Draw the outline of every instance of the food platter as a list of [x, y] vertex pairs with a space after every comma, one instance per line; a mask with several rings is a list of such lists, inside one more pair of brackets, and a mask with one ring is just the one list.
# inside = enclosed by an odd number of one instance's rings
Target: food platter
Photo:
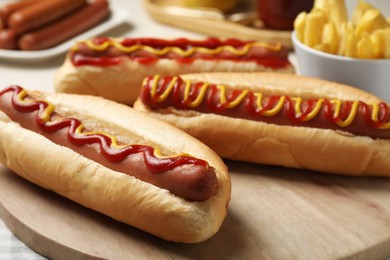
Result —
[[211, 259], [385, 259], [390, 256], [390, 180], [386, 178], [359, 178], [328, 175], [308, 171], [236, 162], [226, 161], [232, 177], [232, 197], [227, 216], [219, 232], [209, 240], [198, 244], [180, 244], [168, 242], [126, 225], [120, 223], [27, 182], [0, 165], [0, 216], [12, 232], [31, 248], [46, 257], [58, 259]]
[[227, 16], [214, 9], [201, 9], [187, 8], [183, 7], [180, 0], [144, 0], [144, 5], [146, 10], [153, 19], [159, 22], [210, 36], [228, 38], [233, 37], [245, 40], [259, 40], [267, 42], [280, 42], [290, 49], [292, 48], [291, 35], [291, 31], [280, 31], [268, 29], [260, 24], [256, 28], [247, 24], [252, 20], [255, 19], [253, 13], [247, 13], [247, 16], [243, 17], [244, 13], [233, 13]]
[[46, 60], [50, 58], [55, 57], [66, 52], [77, 40], [82, 39], [90, 38], [104, 33], [124, 23], [128, 20], [128, 13], [124, 9], [120, 7], [115, 5], [111, 5], [111, 15], [107, 20], [95, 27], [57, 46], [46, 50], [30, 51], [8, 50], [4, 50], [0, 49], [0, 60], [27, 61], [39, 61]]

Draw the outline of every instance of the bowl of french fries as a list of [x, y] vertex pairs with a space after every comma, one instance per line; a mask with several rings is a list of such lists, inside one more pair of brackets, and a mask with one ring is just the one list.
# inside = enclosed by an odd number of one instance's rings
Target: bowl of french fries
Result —
[[390, 103], [390, 20], [386, 15], [367, 0], [359, 0], [354, 9], [349, 14], [344, 0], [315, 0], [313, 9], [309, 13], [304, 12], [300, 13], [295, 20], [292, 39], [298, 62], [298, 72], [302, 75], [315, 77], [346, 84], [360, 88], [369, 92]]

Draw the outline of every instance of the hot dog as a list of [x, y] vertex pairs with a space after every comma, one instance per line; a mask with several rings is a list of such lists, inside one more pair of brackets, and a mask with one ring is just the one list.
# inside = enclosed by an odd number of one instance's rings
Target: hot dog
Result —
[[[118, 220], [170, 241], [192, 243], [203, 241], [217, 232], [225, 216], [230, 197], [230, 179], [223, 161], [212, 151], [194, 138], [167, 124], [142, 114], [129, 107], [99, 98], [67, 94], [52, 94], [34, 91], [28, 91], [18, 86], [11, 86], [0, 91], [0, 162], [24, 178], [34, 183]], [[155, 133], [156, 127], [161, 132]]]
[[16, 33], [12, 30], [11, 29], [8, 29], [4, 30], [0, 30], [0, 49], [7, 49], [12, 50], [17, 48], [17, 37]]
[[[24, 0], [22, 1], [9, 3], [9, 4], [1, 6], [0, 9], [0, 23], [4, 26], [2, 27], [7, 28], [8, 26], [8, 19], [11, 15], [12, 13], [28, 6], [37, 2], [39, 1], [37, 0]], [[44, 0], [39, 0], [42, 1], [46, 1]], [[49, 0], [45, 0], [47, 1]]]
[[66, 0], [43, 0], [29, 5], [14, 12], [10, 15], [7, 21], [9, 27], [14, 30], [18, 34], [22, 34], [33, 29], [35, 29], [54, 21], [58, 19], [87, 4], [87, 0], [74, 0], [70, 1]]
[[107, 0], [95, 0], [94, 2], [82, 8], [70, 15], [60, 20], [55, 23], [38, 30], [26, 34], [21, 37], [18, 43], [20, 50], [40, 50], [49, 48], [57, 45], [95, 26], [100, 23], [108, 17], [110, 13], [109, 6]]
[[145, 79], [138, 99], [134, 106], [138, 110], [151, 114], [174, 125], [196, 137], [214, 150], [222, 157], [236, 160], [306, 169], [328, 173], [350, 175], [390, 176], [390, 110], [389, 105], [372, 95], [348, 86], [311, 78], [294, 75], [267, 73], [230, 74], [218, 73], [206, 73], [169, 77], [152, 76]]
[[144, 77], [155, 74], [165, 75], [215, 71], [273, 71], [293, 73], [294, 69], [288, 59], [288, 50], [278, 43], [272, 44], [253, 41], [243, 41], [232, 39], [223, 40], [214, 38], [210, 38], [202, 40], [178, 39], [168, 40], [152, 38], [126, 38], [122, 39], [106, 38], [95, 38], [77, 42], [70, 50], [64, 63], [56, 74], [54, 87], [57, 92], [96, 95], [122, 103], [132, 105], [138, 96], [141, 84]]

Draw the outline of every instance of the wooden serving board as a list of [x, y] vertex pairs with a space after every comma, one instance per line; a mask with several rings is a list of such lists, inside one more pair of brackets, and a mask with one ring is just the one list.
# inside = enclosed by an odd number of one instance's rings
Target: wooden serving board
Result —
[[154, 20], [161, 23], [207, 35], [216, 37], [231, 38], [239, 38], [245, 40], [256, 40], [268, 42], [279, 42], [285, 45], [287, 48], [292, 49], [291, 31], [281, 31], [268, 29], [263, 26], [256, 28], [240, 23], [231, 21], [224, 19], [223, 14], [214, 9], [202, 9], [186, 8], [182, 5], [181, 0], [143, 0], [145, 9]]
[[231, 173], [233, 188], [232, 198], [227, 217], [218, 233], [208, 241], [192, 245], [167, 242], [78, 205], [51, 192], [42, 189], [25, 181], [0, 165], [0, 209], [1, 217], [13, 233], [33, 249], [45, 256], [56, 259], [94, 259], [98, 258], [115, 259], [336, 259], [344, 258], [363, 259], [385, 259], [390, 256], [390, 178], [356, 178], [325, 175], [312, 172], [226, 161]]

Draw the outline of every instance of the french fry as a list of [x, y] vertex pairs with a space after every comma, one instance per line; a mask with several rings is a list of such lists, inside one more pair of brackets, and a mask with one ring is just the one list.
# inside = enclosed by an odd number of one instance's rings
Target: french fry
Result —
[[384, 44], [383, 53], [383, 57], [387, 59], [389, 59], [390, 57], [390, 28], [387, 28], [383, 30], [383, 46]]
[[389, 59], [390, 57], [390, 28], [388, 28], [383, 30], [383, 45], [384, 43], [383, 56], [384, 58]]
[[389, 27], [389, 25], [386, 20], [385, 18], [378, 9], [370, 9], [366, 11], [356, 25], [356, 32], [359, 38], [363, 33], [369, 33], [369, 34], [375, 31], [375, 30], [382, 29]]
[[357, 37], [355, 32], [353, 31], [351, 31], [348, 35], [346, 41], [346, 43], [345, 56], [350, 57], [358, 57], [357, 54], [357, 46], [356, 41], [357, 43]]
[[296, 18], [294, 21], [294, 26], [297, 38], [299, 40], [302, 42], [304, 42], [304, 38], [306, 26], [306, 22], [307, 14], [306, 12], [301, 12]]
[[348, 21], [348, 16], [346, 6], [344, 0], [316, 0], [314, 3], [314, 8], [321, 10], [325, 13], [327, 14], [327, 16], [328, 20], [333, 21], [336, 26], [337, 24], [338, 30], [341, 25], [341, 24]]
[[360, 38], [357, 43], [357, 46], [356, 51], [357, 57], [367, 59], [372, 59], [376, 58], [375, 56], [374, 45], [368, 33], [364, 33]]
[[352, 20], [348, 21], [345, 0], [315, 0], [313, 9], [308, 13], [304, 12], [298, 15], [294, 23], [297, 37], [302, 43], [317, 50], [330, 53], [349, 57], [369, 59], [386, 58], [390, 58], [390, 18], [386, 18], [381, 11], [363, 0], [360, 0], [352, 14]]
[[373, 43], [374, 47], [374, 51], [377, 58], [390, 58], [390, 28], [385, 28], [387, 29], [383, 29], [375, 31], [372, 35], [370, 35], [371, 40]]
[[340, 37], [339, 36], [338, 31], [334, 23], [332, 22], [327, 22], [329, 23], [325, 24], [322, 37], [322, 43], [327, 45], [328, 47], [327, 52], [334, 54], [337, 54], [339, 46]]
[[304, 39], [304, 44], [308, 45], [309, 47], [313, 47], [321, 43], [322, 35], [323, 28], [327, 21], [326, 17], [322, 11], [320, 10], [312, 10], [307, 16], [306, 21], [306, 25]]
[[352, 13], [352, 21], [354, 25], [357, 25], [361, 19], [363, 15], [366, 11], [371, 9], [375, 9], [375, 7], [368, 3], [363, 0], [359, 0], [358, 5], [357, 5]]
[[373, 46], [373, 48], [374, 56], [378, 58], [384, 58], [384, 53], [385, 46], [383, 46], [382, 36], [380, 32], [381, 32], [381, 30], [377, 30], [372, 34], [370, 36]]
[[349, 47], [348, 44], [348, 40], [349, 36], [353, 31], [353, 24], [350, 22], [346, 22], [341, 25], [340, 34], [340, 40], [338, 54], [344, 56], [345, 56]]

